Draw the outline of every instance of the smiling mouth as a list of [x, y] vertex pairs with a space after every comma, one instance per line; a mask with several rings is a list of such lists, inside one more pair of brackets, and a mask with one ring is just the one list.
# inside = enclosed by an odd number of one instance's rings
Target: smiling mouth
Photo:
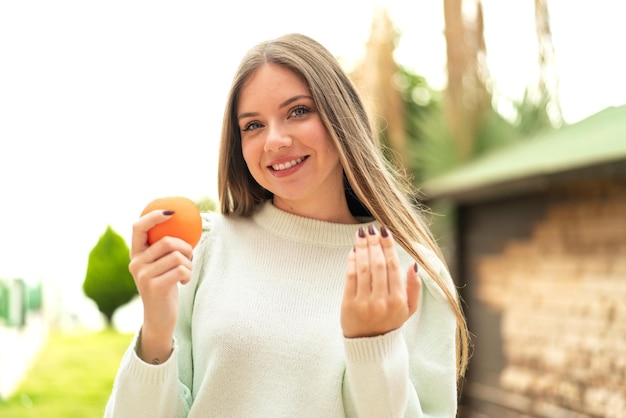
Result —
[[269, 166], [275, 171], [281, 171], [289, 169], [301, 163], [309, 157], [307, 156], [303, 157], [301, 157], [284, 163], [276, 164]]

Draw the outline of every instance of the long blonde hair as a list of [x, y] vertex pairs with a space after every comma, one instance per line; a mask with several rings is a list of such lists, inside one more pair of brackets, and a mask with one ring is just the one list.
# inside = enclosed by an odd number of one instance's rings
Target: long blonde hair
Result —
[[439, 286], [454, 310], [457, 320], [457, 376], [460, 380], [464, 375], [469, 358], [469, 335], [458, 292], [449, 289], [439, 276], [435, 266], [421, 255], [416, 243], [420, 243], [433, 251], [445, 265], [445, 261], [420, 212], [408, 198], [416, 193], [410, 182], [395, 169], [384, 157], [361, 98], [352, 82], [331, 53], [319, 43], [302, 34], [288, 34], [273, 40], [258, 44], [245, 55], [235, 75], [228, 98], [223, 121], [218, 168], [218, 189], [221, 211], [227, 215], [250, 216], [261, 202], [271, 199], [272, 194], [260, 186], [252, 177], [243, 158], [241, 147], [241, 136], [236, 116], [236, 109], [241, 87], [250, 75], [265, 63], [273, 63], [289, 69], [299, 76], [309, 88], [322, 120], [337, 150], [344, 172], [347, 197], [354, 215], [371, 215], [390, 230], [397, 242], [411, 255]]

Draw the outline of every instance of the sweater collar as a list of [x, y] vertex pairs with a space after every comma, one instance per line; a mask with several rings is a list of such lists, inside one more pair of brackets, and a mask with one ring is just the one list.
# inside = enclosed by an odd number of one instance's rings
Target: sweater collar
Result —
[[358, 219], [365, 223], [359, 224], [343, 224], [335, 223], [299, 216], [282, 210], [274, 206], [271, 201], [267, 201], [259, 205], [258, 209], [253, 216], [254, 222], [264, 229], [276, 235], [283, 237], [287, 239], [319, 245], [341, 247], [354, 245], [355, 234], [359, 226], [366, 226], [377, 223], [372, 218]]

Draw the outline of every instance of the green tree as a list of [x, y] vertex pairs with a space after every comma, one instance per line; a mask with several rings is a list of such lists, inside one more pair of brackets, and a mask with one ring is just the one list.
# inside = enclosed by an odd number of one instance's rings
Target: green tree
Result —
[[83, 285], [83, 289], [86, 295], [95, 302], [100, 312], [105, 316], [108, 326], [112, 326], [112, 317], [117, 309], [130, 301], [138, 292], [131, 274], [128, 269], [130, 260], [129, 249], [124, 239], [109, 226], [106, 230], [91, 251], [89, 256], [86, 276]]
[[373, 115], [379, 140], [388, 159], [407, 170], [417, 185], [454, 169], [482, 155], [516, 142], [529, 139], [541, 131], [553, 128], [561, 123], [560, 108], [558, 102], [558, 82], [554, 68], [554, 49], [552, 45], [547, 0], [535, 0], [535, 15], [541, 75], [537, 86], [529, 86], [523, 98], [512, 102], [514, 116], [505, 117], [499, 110], [498, 98], [493, 95], [491, 78], [487, 67], [482, 0], [443, 0], [444, 11], [448, 82], [444, 91], [436, 91], [430, 87], [424, 78], [394, 61], [394, 51], [400, 36], [386, 10], [381, 8], [375, 14], [363, 61], [349, 74], [364, 95], [366, 104]]
[[[493, 97], [491, 89], [492, 82], [486, 63], [486, 48], [484, 36], [484, 24], [481, 0], [444, 0], [444, 9], [448, 83], [444, 91], [440, 93], [431, 91], [432, 102], [428, 109], [415, 107], [410, 95], [404, 94], [407, 111], [407, 127], [412, 127], [416, 135], [407, 130], [409, 142], [408, 151], [417, 183], [441, 175], [482, 155], [516, 142], [530, 139], [538, 133], [562, 125], [562, 120], [558, 98], [558, 82], [554, 66], [554, 49], [552, 45], [547, 0], [535, 0], [535, 15], [539, 56], [540, 77], [537, 86], [529, 86], [524, 97], [511, 103], [515, 112], [514, 118], [507, 118], [499, 112], [498, 97]], [[419, 80], [418, 76], [405, 73], [404, 78]]]

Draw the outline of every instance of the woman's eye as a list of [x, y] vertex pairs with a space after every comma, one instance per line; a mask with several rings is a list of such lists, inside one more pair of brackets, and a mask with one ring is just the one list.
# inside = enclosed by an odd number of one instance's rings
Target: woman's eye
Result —
[[258, 122], [250, 122], [244, 126], [242, 130], [245, 132], [246, 131], [251, 131], [259, 128], [262, 127], [262, 124]]
[[300, 106], [295, 107], [291, 112], [291, 116], [298, 117], [300, 117], [310, 112], [310, 109], [305, 106], [300, 105]]

